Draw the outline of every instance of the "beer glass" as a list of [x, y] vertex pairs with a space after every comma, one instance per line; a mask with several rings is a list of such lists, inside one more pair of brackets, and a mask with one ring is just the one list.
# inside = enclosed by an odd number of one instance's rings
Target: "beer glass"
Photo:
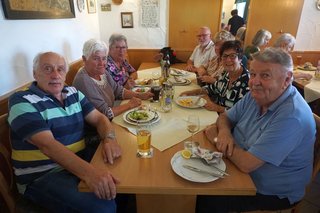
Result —
[[151, 128], [150, 124], [145, 124], [145, 123], [143, 124], [137, 124], [137, 145], [138, 147], [137, 152], [137, 156], [143, 158], [148, 158], [152, 157], [153, 153], [153, 151], [151, 147]]

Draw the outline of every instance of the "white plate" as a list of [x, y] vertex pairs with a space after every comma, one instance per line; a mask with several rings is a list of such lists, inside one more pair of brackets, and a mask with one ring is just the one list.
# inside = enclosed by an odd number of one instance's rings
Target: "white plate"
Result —
[[135, 82], [137, 86], [141, 86], [150, 87], [152, 83], [153, 80], [151, 79], [136, 79]]
[[297, 66], [297, 69], [307, 71], [313, 71], [317, 70], [317, 67], [312, 66], [309, 68], [305, 68], [301, 66]]
[[161, 118], [159, 113], [158, 112], [150, 111], [145, 111], [148, 112], [149, 116], [147, 117], [150, 117], [146, 120], [140, 121], [142, 120], [135, 120], [129, 117], [129, 113], [133, 112], [134, 111], [142, 111], [140, 110], [134, 109], [129, 111], [128, 111], [123, 114], [123, 117], [124, 121], [132, 125], [137, 125], [139, 123], [147, 123], [149, 122], [151, 124], [158, 122], [160, 119]]
[[197, 96], [179, 96], [181, 97], [177, 97], [175, 101], [177, 105], [178, 105], [182, 107], [189, 108], [199, 108], [204, 106], [207, 102], [205, 99], [201, 98], [200, 97], [200, 101], [195, 105], [199, 97]]
[[144, 86], [140, 86], [132, 88], [133, 93], [134, 92], [141, 93], [145, 93], [149, 91], [150, 91], [150, 87]]
[[170, 74], [174, 76], [181, 76], [189, 74], [188, 73], [188, 72], [183, 70], [172, 68], [170, 70]]
[[[181, 156], [181, 151], [179, 151], [172, 157], [171, 161], [171, 165], [174, 172], [181, 177], [187, 180], [194, 182], [205, 183], [214, 181], [218, 179], [218, 177], [215, 177], [209, 174], [197, 172], [188, 169], [183, 167], [183, 165], [189, 165], [196, 168], [220, 175], [222, 174], [213, 167], [211, 167], [202, 163], [200, 159], [186, 159]], [[221, 159], [220, 163], [215, 165], [215, 166], [224, 171], [226, 170], [226, 166], [223, 160]]]
[[176, 81], [174, 78], [170, 78], [169, 80], [173, 85], [178, 86], [182, 86], [191, 84], [191, 81], [189, 79], [181, 78], [181, 79], [180, 81]]

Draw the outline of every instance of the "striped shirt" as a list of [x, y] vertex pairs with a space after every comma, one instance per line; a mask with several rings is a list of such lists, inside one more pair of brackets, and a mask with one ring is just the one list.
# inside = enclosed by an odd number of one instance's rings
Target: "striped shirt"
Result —
[[63, 144], [74, 153], [78, 153], [85, 148], [84, 138], [84, 119], [87, 114], [91, 112], [94, 108], [81, 92], [72, 87], [64, 87], [62, 92], [64, 101], [64, 106], [54, 97], [46, 93], [37, 87], [37, 83], [35, 81], [27, 90], [18, 92], [12, 95], [9, 99], [9, 116], [8, 121], [11, 128], [12, 160], [17, 183], [21, 185], [27, 184], [40, 177], [54, 168], [58, 167], [58, 165], [41, 152], [37, 147], [26, 141], [33, 135], [42, 131], [51, 131], [56, 140]]

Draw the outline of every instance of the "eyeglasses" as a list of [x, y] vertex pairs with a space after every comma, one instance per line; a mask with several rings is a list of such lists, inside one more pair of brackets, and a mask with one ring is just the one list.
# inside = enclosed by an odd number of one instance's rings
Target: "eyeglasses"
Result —
[[198, 38], [203, 37], [205, 37], [211, 34], [201, 34], [197, 35]]
[[120, 50], [126, 50], [128, 48], [125, 46], [114, 46], [115, 49]]
[[221, 58], [224, 60], [227, 60], [228, 57], [233, 60], [237, 58], [238, 57], [238, 53], [233, 53], [229, 54], [223, 54]]

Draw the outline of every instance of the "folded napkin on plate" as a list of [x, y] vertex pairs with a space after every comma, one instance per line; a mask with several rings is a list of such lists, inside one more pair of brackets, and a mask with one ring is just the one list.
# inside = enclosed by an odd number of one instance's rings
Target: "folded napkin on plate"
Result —
[[216, 164], [220, 163], [220, 161], [223, 155], [221, 152], [215, 152], [207, 149], [201, 148], [199, 146], [197, 147], [193, 147], [192, 152], [192, 157], [196, 157], [204, 159], [209, 164]]

